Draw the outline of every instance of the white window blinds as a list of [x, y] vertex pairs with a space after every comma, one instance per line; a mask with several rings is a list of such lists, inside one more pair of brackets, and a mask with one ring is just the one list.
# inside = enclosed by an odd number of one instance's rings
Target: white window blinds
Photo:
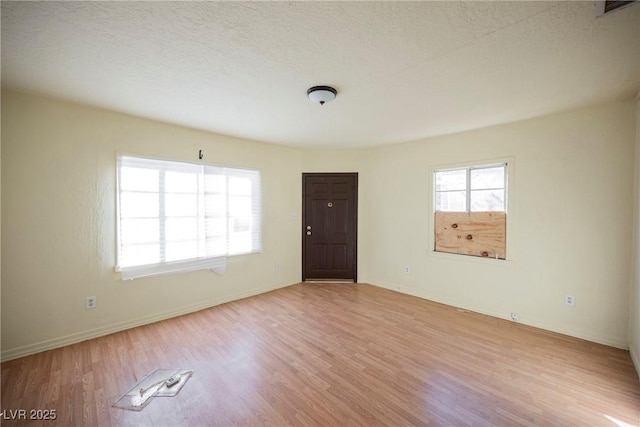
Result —
[[253, 170], [124, 156], [118, 158], [118, 268], [122, 273], [123, 280], [141, 277], [204, 269], [223, 272], [226, 265], [226, 256], [261, 252], [261, 205], [260, 172]]

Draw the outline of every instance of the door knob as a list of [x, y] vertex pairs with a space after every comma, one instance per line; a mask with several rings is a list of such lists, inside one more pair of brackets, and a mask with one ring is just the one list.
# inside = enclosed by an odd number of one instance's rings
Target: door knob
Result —
[[313, 228], [309, 225], [307, 225], [306, 228], [307, 230], [311, 230]]
[[309, 237], [312, 233], [311, 231], [307, 231], [306, 233]]

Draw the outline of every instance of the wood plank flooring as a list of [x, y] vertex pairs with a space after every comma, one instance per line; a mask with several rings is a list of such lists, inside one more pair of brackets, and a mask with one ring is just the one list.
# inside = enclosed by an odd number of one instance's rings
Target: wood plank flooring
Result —
[[[358, 425], [529, 426], [615, 426], [640, 425], [640, 384], [627, 352], [426, 301], [364, 284], [301, 284], [183, 316], [1, 364], [1, 404], [3, 425], [84, 426], [225, 426], [239, 425], [304, 426]], [[155, 398], [142, 412], [135, 412], [112, 408], [110, 404], [149, 372], [158, 367], [194, 368], [196, 372], [176, 397]], [[55, 421], [12, 420], [9, 410], [56, 410]]]

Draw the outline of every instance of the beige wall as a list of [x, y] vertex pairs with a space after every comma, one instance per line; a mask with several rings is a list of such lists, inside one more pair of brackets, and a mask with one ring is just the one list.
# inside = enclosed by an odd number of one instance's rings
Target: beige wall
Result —
[[[521, 322], [620, 347], [629, 345], [629, 283], [631, 240], [635, 104], [631, 102], [615, 103], [575, 112], [407, 144], [364, 150], [299, 150], [216, 135], [96, 109], [13, 92], [2, 93], [2, 359], [8, 359], [298, 282], [301, 274], [300, 261], [301, 172], [359, 172], [359, 280], [507, 319], [511, 312], [519, 313]], [[113, 269], [115, 262], [115, 160], [117, 152], [194, 160], [201, 148], [207, 162], [259, 168], [262, 172], [264, 207], [264, 253], [231, 258], [225, 275], [201, 272], [122, 282]], [[497, 261], [431, 253], [431, 172], [433, 167], [501, 158], [509, 158], [512, 171], [509, 210], [508, 261]], [[84, 297], [96, 294], [98, 309], [84, 310]], [[575, 294], [576, 307], [563, 305], [564, 293]], [[274, 263], [281, 262], [281, 271], [275, 272]]]
[[[1, 132], [2, 128], [1, 123], [2, 123], [1, 116], [1, 101], [2, 95], [0, 92], [0, 302], [1, 302], [2, 276], [2, 244], [1, 246], [2, 238], [2, 229], [1, 225], [2, 221], [2, 217], [1, 212], [2, 212], [1, 205], [1, 190], [2, 186], [1, 179], [2, 174], [1, 170], [2, 158], [1, 160], [2, 144]], [[2, 312], [1, 303], [0, 304], [0, 333], [2, 330]], [[0, 344], [0, 351], [1, 349], [1, 342]], [[2, 360], [0, 355], [0, 361]]]
[[629, 331], [629, 349], [637, 371], [640, 376], [640, 92], [637, 97], [636, 110], [636, 131], [635, 171], [634, 212], [633, 216], [634, 220], [634, 246], [632, 266], [632, 273], [630, 294]]
[[323, 150], [315, 149], [308, 149], [301, 152], [302, 164], [303, 172], [356, 172], [361, 173], [363, 165], [367, 164], [368, 151], [358, 149], [354, 150], [344, 149]]
[[[2, 100], [2, 247], [2, 355], [5, 359], [125, 328], [298, 282], [300, 278], [299, 216], [300, 212], [300, 153], [293, 149], [235, 139], [57, 101], [5, 91]], [[181, 159], [196, 160], [200, 148], [207, 162], [257, 168], [262, 171], [264, 232], [263, 253], [229, 258], [226, 274], [220, 275], [206, 271], [123, 282], [115, 272], [115, 161], [117, 152]], [[97, 310], [84, 310], [84, 298], [90, 295], [97, 295]], [[275, 261], [281, 264], [280, 272], [275, 270]]]
[[[629, 101], [465, 133], [372, 150], [366, 172], [369, 193], [361, 210], [367, 217], [360, 243], [364, 265], [361, 277], [370, 283], [505, 319], [514, 311], [524, 323], [623, 348], [628, 344], [628, 299], [631, 242], [634, 135], [634, 105]], [[512, 179], [510, 188], [507, 262], [433, 253], [431, 191], [431, 170], [435, 167], [486, 161], [511, 158]], [[564, 305], [563, 296], [570, 293], [577, 299], [574, 307]], [[410, 274], [403, 273], [403, 266], [410, 266]]]

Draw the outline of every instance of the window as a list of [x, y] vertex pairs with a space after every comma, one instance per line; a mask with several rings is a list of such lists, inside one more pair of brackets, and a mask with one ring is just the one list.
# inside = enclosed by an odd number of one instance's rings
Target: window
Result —
[[434, 175], [435, 211], [435, 234], [434, 251], [501, 259], [506, 259], [506, 212], [507, 164], [496, 164], [435, 171]]
[[123, 280], [146, 276], [203, 269], [224, 270], [226, 256], [261, 252], [261, 207], [260, 172], [254, 170], [125, 156], [120, 156], [118, 160], [118, 269], [122, 272]]
[[501, 165], [472, 167], [461, 169], [439, 171], [435, 172], [436, 211], [447, 212], [483, 212], [506, 211], [506, 163]]

